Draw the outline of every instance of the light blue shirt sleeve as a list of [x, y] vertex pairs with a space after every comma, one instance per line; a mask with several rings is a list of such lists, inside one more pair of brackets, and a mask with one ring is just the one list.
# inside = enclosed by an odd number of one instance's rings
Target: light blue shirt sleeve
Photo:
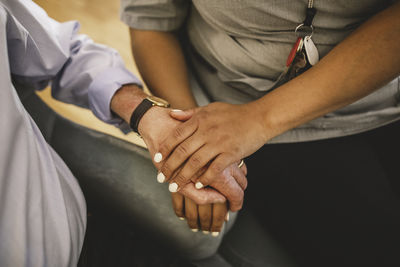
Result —
[[141, 81], [125, 68], [124, 63], [116, 50], [103, 45], [94, 43], [89, 37], [78, 33], [79, 23], [75, 21], [60, 23], [48, 17], [45, 11], [33, 2], [28, 0], [0, 0], [11, 18], [8, 22], [8, 42], [11, 72], [15, 79], [34, 84], [36, 89], [42, 89], [51, 83], [53, 97], [64, 102], [91, 109], [96, 116], [103, 121], [120, 127], [123, 121], [111, 112], [110, 107], [111, 100], [116, 91], [124, 84], [135, 84], [142, 86]]

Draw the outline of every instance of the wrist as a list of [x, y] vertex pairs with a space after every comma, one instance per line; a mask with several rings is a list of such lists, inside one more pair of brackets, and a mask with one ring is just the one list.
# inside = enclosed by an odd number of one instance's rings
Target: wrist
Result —
[[131, 116], [136, 107], [148, 96], [141, 88], [140, 89], [137, 85], [131, 84], [127, 85], [123, 85], [114, 95], [111, 101], [111, 110], [129, 124]]
[[153, 106], [144, 114], [139, 123], [138, 127], [138, 131], [139, 135], [148, 140], [152, 139], [152, 135], [154, 127], [154, 125], [160, 125], [160, 119], [163, 118], [169, 109], [161, 107], [155, 106]]
[[276, 136], [280, 134], [280, 127], [279, 123], [266, 106], [263, 102], [257, 100], [244, 105], [248, 107], [247, 117], [253, 119], [256, 125], [254, 128], [260, 133], [262, 139], [266, 144], [270, 140]]
[[153, 106], [143, 116], [139, 123], [138, 127], [138, 131], [141, 136], [146, 144], [149, 150], [155, 153], [161, 142], [167, 137], [169, 132], [177, 126], [179, 122], [171, 118], [170, 114], [170, 109], [168, 108]]

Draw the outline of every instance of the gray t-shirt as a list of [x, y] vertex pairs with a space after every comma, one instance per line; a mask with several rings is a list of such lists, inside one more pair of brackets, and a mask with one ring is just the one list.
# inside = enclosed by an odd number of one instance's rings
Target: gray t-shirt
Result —
[[[261, 97], [269, 92], [284, 69], [287, 57], [296, 39], [294, 30], [304, 19], [308, 0], [295, 1], [283, 0], [255, 0], [251, 1], [235, 0], [195, 0], [191, 1], [177, 0], [148, 1], [144, 0], [122, 0], [122, 20], [132, 28], [147, 30], [174, 31], [184, 26], [194, 52], [190, 54], [193, 70], [204, 90], [212, 101], [220, 101], [238, 104], [248, 102]], [[370, 95], [346, 107], [314, 120], [275, 138], [270, 142], [293, 142], [313, 140], [342, 136], [358, 133], [384, 125], [400, 118], [400, 100], [399, 77]], [[314, 7], [318, 10], [313, 22], [315, 30], [312, 38], [317, 47], [320, 57], [324, 56], [336, 45], [366, 20], [395, 1], [389, 0], [360, 0], [356, 1], [338, 0], [315, 0]]]

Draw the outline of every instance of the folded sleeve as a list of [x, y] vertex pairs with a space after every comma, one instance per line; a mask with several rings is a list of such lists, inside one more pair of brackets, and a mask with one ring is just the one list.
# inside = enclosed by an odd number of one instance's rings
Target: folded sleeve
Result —
[[185, 0], [121, 0], [121, 20], [130, 27], [136, 29], [144, 30], [167, 31], [173, 31], [179, 29], [182, 25], [186, 18], [191, 1]]
[[44, 88], [47, 84], [51, 84], [53, 97], [61, 101], [90, 109], [97, 117], [105, 122], [119, 126], [123, 124], [122, 120], [111, 112], [110, 106], [111, 100], [116, 91], [124, 84], [136, 84], [142, 86], [140, 80], [125, 68], [124, 63], [117, 51], [109, 47], [95, 43], [86, 35], [78, 34], [79, 28], [79, 23], [75, 21], [60, 23], [50, 18], [44, 10], [31, 1], [27, 0], [1, 0], [8, 13], [8, 27], [7, 31], [10, 67], [13, 76], [32, 84], [38, 89]]
[[95, 115], [104, 122], [118, 126], [122, 124], [122, 120], [111, 112], [110, 106], [111, 100], [116, 91], [126, 84], [136, 84], [142, 86], [140, 80], [124, 67], [124, 63], [119, 54], [114, 49], [95, 43], [85, 35], [73, 35], [71, 43], [70, 56], [61, 70], [52, 81], [52, 93], [53, 97], [62, 101], [90, 108]]

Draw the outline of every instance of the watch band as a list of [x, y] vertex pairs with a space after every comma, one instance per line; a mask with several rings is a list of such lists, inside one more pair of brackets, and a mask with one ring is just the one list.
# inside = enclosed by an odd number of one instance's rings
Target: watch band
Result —
[[152, 102], [146, 98], [136, 107], [130, 119], [130, 126], [134, 132], [138, 133], [139, 135], [138, 129], [139, 123], [144, 114], [153, 106], [153, 102]]

